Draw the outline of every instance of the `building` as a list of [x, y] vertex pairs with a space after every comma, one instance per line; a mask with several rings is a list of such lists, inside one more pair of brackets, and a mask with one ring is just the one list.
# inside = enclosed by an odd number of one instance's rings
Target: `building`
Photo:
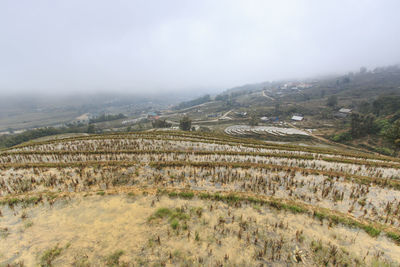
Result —
[[291, 119], [295, 121], [302, 121], [304, 118], [302, 116], [294, 115], [294, 117], [293, 115]]
[[157, 113], [153, 112], [149, 112], [147, 115], [147, 118], [150, 120], [158, 119], [159, 117]]
[[342, 108], [339, 110], [340, 113], [349, 114], [352, 112], [352, 109]]

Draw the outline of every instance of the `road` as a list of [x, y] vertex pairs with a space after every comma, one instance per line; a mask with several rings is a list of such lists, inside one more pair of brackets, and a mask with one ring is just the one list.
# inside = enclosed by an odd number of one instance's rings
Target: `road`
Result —
[[204, 123], [213, 122], [217, 122], [219, 121], [227, 118], [226, 116], [231, 112], [234, 110], [229, 110], [228, 112], [224, 113], [221, 117], [211, 120], [197, 121], [193, 121], [193, 123]]
[[266, 95], [264, 89], [262, 92], [262, 96], [263, 96], [274, 101], [276, 100], [270, 96]]

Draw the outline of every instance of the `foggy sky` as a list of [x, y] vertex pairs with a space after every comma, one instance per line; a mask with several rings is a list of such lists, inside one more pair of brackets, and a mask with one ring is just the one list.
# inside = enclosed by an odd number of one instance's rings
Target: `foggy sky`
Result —
[[373, 67], [400, 63], [400, 1], [396, 0], [291, 0], [245, 0], [241, 1], [229, 0], [131, 0], [127, 1], [109, 0], [0, 0], [0, 93], [21, 92], [92, 92], [96, 91], [151, 92], [219, 90], [248, 83], [295, 77], [304, 77], [319, 74], [338, 73], [356, 70], [361, 66]]

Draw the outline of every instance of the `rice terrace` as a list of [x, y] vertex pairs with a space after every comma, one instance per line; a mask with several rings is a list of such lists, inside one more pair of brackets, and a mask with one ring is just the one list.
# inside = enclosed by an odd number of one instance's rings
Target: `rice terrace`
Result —
[[1, 263], [6, 266], [32, 265], [51, 266], [163, 266], [167, 265], [194, 266], [283, 266], [298, 264], [306, 266], [394, 266], [400, 262], [400, 159], [354, 151], [268, 142], [252, 139], [240, 139], [225, 135], [167, 131], [144, 132], [94, 135], [26, 143], [1, 152], [0, 163], [1, 242], [0, 247]]
[[400, 267], [400, 0], [338, 1], [281, 0], [277, 1], [253, 0], [171, 0], [125, 1], [91, 0], [26, 1], [2, 0], [0, 6], [0, 267], [298, 267]]

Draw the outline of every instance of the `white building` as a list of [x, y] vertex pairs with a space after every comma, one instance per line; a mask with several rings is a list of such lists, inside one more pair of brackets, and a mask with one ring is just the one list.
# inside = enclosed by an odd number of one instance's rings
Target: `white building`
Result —
[[302, 116], [294, 115], [294, 117], [293, 115], [291, 119], [295, 121], [302, 121], [304, 118]]
[[352, 109], [342, 108], [338, 111], [341, 113], [343, 113], [348, 114], [352, 112]]

